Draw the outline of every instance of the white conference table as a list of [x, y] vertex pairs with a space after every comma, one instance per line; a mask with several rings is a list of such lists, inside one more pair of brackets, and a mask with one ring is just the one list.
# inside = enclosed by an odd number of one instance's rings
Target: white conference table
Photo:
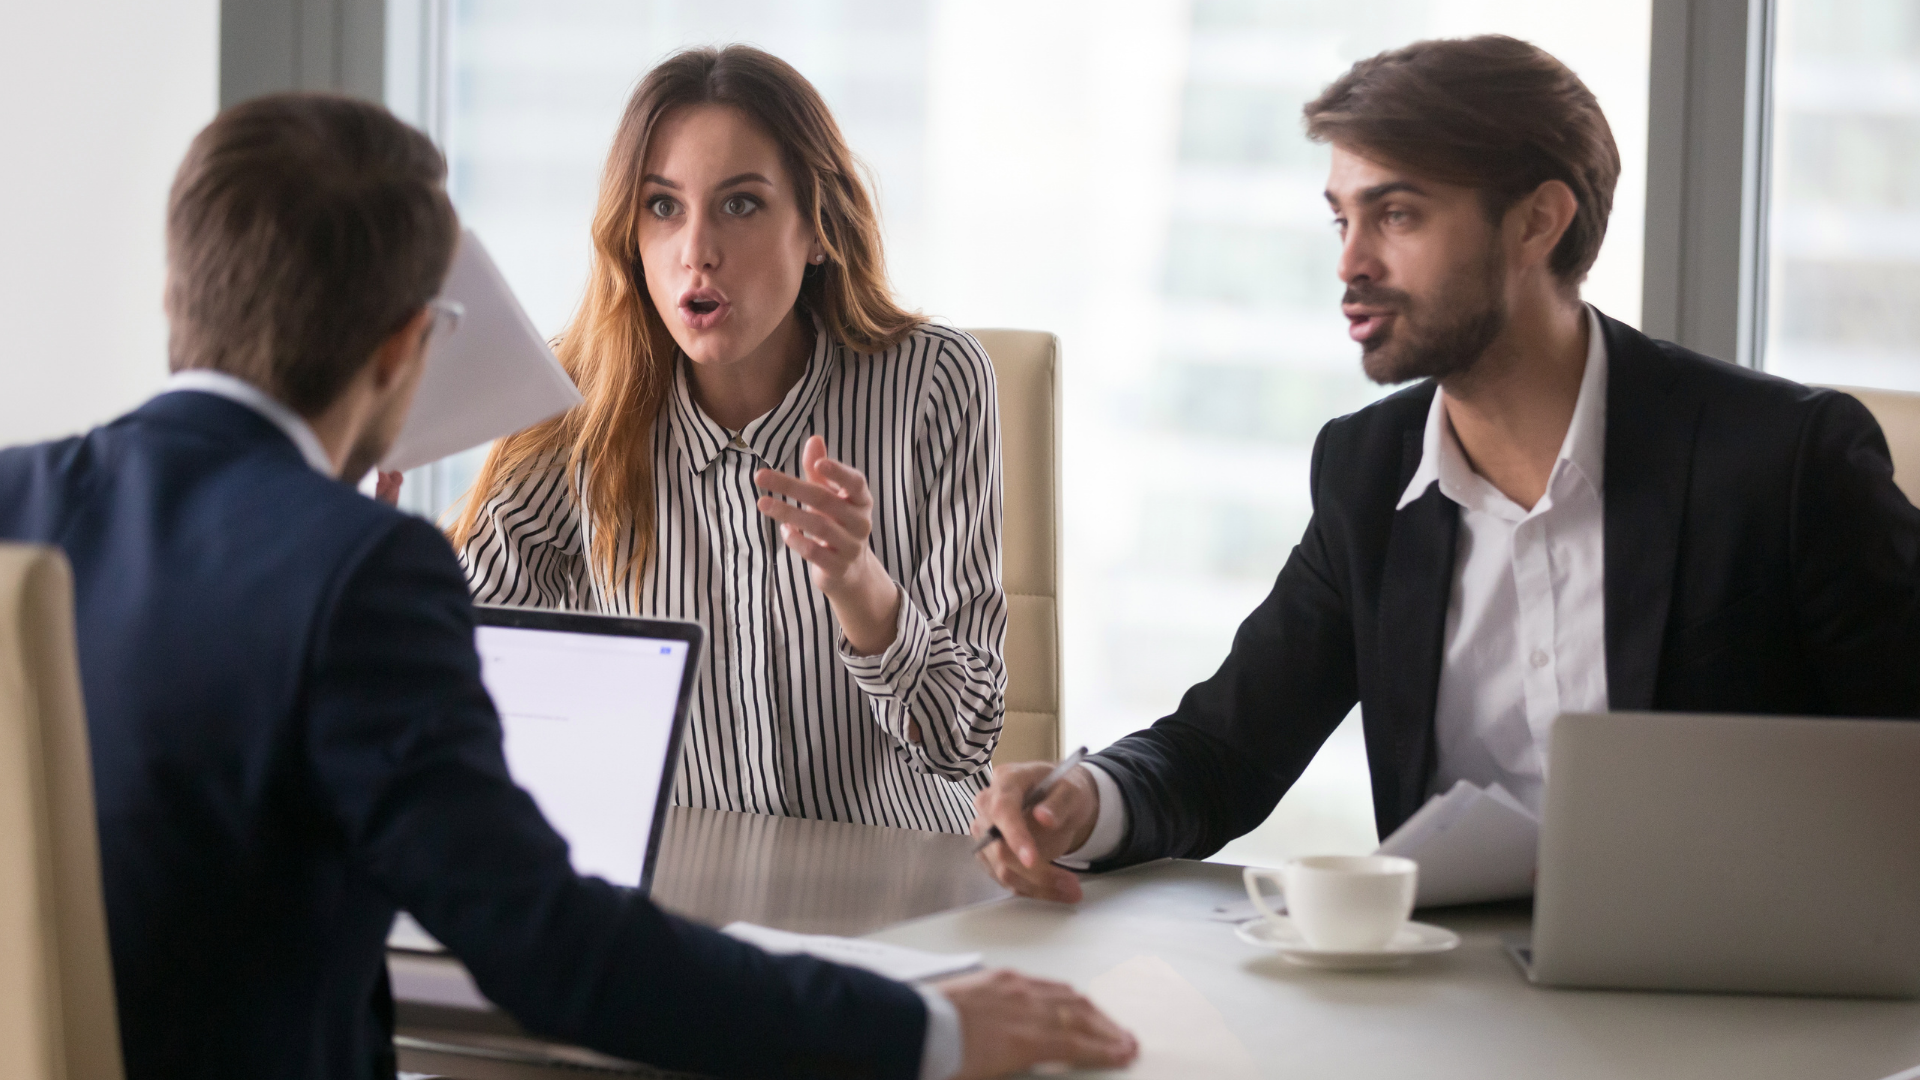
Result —
[[[1004, 896], [971, 862], [963, 838], [700, 811], [678, 814], [677, 844], [655, 891], [665, 905], [713, 923], [740, 916], [793, 929], [853, 933], [868, 929], [876, 940], [942, 952], [981, 952], [986, 962], [1083, 985], [1138, 956], [1158, 957], [1205, 999], [1267, 1077], [1468, 1080], [1508, 1077], [1784, 1080], [1881, 1080], [1920, 1064], [1920, 1002], [1717, 995], [1543, 990], [1529, 986], [1506, 955], [1499, 938], [1529, 925], [1525, 904], [1426, 911], [1416, 917], [1460, 932], [1461, 948], [1392, 972], [1346, 973], [1309, 970], [1237, 940], [1230, 926], [1204, 917], [1214, 905], [1243, 896], [1238, 866], [1169, 860], [1086, 880], [1086, 901], [1071, 907]], [[554, 1077], [560, 1072], [521, 1061], [466, 1059], [418, 1048], [464, 1037], [441, 1028], [427, 1030], [402, 1001], [402, 1033], [428, 1042], [402, 1042], [402, 1067], [473, 1080]], [[620, 1070], [612, 1060], [575, 1055], [573, 1062]], [[841, 879], [859, 884], [835, 891], [826, 884]], [[495, 1048], [518, 1045], [496, 1034]]]

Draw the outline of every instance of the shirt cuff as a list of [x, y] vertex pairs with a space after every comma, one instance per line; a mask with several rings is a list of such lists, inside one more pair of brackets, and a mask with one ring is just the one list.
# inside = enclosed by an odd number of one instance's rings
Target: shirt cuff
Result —
[[959, 1072], [963, 1061], [963, 1048], [961, 1024], [956, 1008], [945, 995], [934, 989], [916, 986], [915, 990], [922, 996], [927, 1008], [927, 1023], [918, 1080], [948, 1080]]
[[905, 701], [925, 668], [931, 648], [932, 630], [927, 620], [902, 589], [894, 637], [890, 645], [879, 653], [869, 656], [855, 654], [843, 631], [836, 633], [836, 651], [841, 662], [863, 691], [871, 697]]
[[1112, 856], [1120, 847], [1126, 835], [1128, 820], [1126, 807], [1117, 784], [1106, 770], [1091, 762], [1083, 762], [1080, 766], [1092, 776], [1098, 796], [1098, 809], [1095, 825], [1086, 843], [1055, 861], [1069, 869], [1084, 870], [1093, 863]]

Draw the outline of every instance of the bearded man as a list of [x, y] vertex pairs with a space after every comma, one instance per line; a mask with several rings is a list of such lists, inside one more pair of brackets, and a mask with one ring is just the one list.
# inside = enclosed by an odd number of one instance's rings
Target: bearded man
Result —
[[1219, 672], [1187, 693], [1175, 713], [1097, 753], [1029, 813], [1020, 807], [1045, 765], [1008, 766], [980, 796], [976, 832], [997, 825], [1009, 839], [982, 855], [1001, 882], [1027, 895], [1077, 901], [1080, 884], [1056, 859], [1102, 870], [1166, 856], [1202, 858], [1262, 822], [1356, 701], [1362, 709], [1378, 831], [1384, 837], [1456, 780], [1500, 784], [1538, 810], [1550, 727], [1562, 712], [1658, 710], [1890, 717], [1920, 716], [1920, 515], [1895, 486], [1884, 437], [1856, 399], [1743, 369], [1648, 337], [1582, 303], [1578, 289], [1604, 238], [1620, 157], [1594, 95], [1557, 59], [1519, 40], [1492, 37], [1418, 43], [1362, 61], [1304, 109], [1308, 135], [1333, 147], [1327, 195], [1340, 234], [1344, 313], [1374, 381], [1418, 383], [1323, 428], [1312, 454], [1313, 518], [1266, 599], [1243, 623]]

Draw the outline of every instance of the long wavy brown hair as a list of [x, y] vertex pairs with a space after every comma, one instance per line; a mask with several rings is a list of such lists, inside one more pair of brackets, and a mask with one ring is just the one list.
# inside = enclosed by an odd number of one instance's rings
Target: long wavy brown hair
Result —
[[[757, 48], [735, 45], [679, 51], [646, 74], [626, 105], [603, 174], [592, 230], [593, 247], [585, 299], [555, 345], [556, 355], [583, 395], [584, 403], [567, 413], [496, 442], [448, 533], [460, 549], [479, 531], [486, 503], [523, 475], [564, 453], [569, 483], [595, 528], [589, 558], [611, 583], [650, 557], [654, 533], [653, 427], [672, 385], [678, 348], [648, 294], [638, 244], [643, 166], [654, 130], [672, 110], [708, 103], [736, 107], [779, 145], [802, 212], [810, 221], [827, 261], [804, 276], [798, 300], [833, 340], [861, 352], [879, 352], [896, 345], [926, 320], [897, 306], [886, 278], [879, 225], [874, 205], [838, 125], [815, 88], [793, 66]], [[622, 543], [627, 524], [633, 525], [633, 543]]]

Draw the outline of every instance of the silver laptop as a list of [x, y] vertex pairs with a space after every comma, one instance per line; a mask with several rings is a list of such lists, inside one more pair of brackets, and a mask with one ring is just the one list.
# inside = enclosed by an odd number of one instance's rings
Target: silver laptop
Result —
[[[650, 888], [685, 727], [703, 631], [696, 623], [574, 614], [534, 609], [478, 606], [476, 640], [485, 685], [501, 717], [507, 766], [515, 782], [531, 795], [545, 817], [567, 842], [575, 871], [645, 891]], [[403, 913], [387, 939], [390, 947], [414, 951], [439, 951], [440, 944]]]
[[1920, 721], [1618, 713], [1563, 715], [1552, 732], [1531, 943], [1511, 943], [1531, 981], [1544, 986], [1902, 997], [1920, 996]]

